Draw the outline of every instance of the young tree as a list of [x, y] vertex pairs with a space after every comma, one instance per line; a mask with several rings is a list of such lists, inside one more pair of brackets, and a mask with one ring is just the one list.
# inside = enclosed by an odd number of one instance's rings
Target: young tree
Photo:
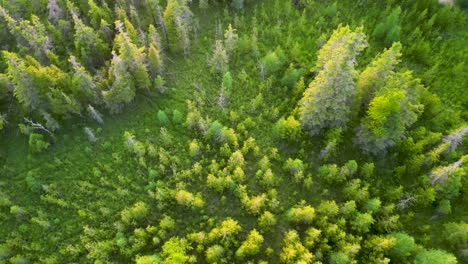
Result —
[[417, 254], [414, 261], [415, 264], [424, 264], [428, 263], [435, 264], [454, 264], [458, 263], [456, 257], [449, 253], [442, 250], [432, 249], [428, 250], [424, 249]]
[[213, 54], [208, 63], [212, 68], [213, 72], [222, 74], [226, 72], [228, 69], [229, 58], [225, 49], [222, 41], [220, 40], [216, 40], [215, 48], [213, 52]]
[[356, 103], [356, 97], [355, 80], [357, 76], [357, 72], [355, 69], [356, 61], [356, 57], [367, 45], [362, 28], [358, 28], [354, 33], [349, 27], [340, 27], [333, 32], [329, 40], [322, 48], [319, 52], [316, 68], [318, 71], [318, 75], [310, 84], [299, 104], [300, 121], [303, 128], [313, 135], [320, 133], [323, 129], [328, 128], [345, 127], [351, 113], [351, 106]]
[[224, 36], [225, 40], [224, 41], [226, 49], [228, 55], [231, 55], [234, 50], [236, 47], [238, 39], [238, 34], [236, 33], [236, 29], [233, 29], [230, 23], [228, 26], [228, 29], [225, 30]]
[[251, 230], [247, 238], [241, 245], [236, 252], [236, 257], [240, 258], [244, 258], [245, 256], [252, 255], [256, 255], [259, 251], [264, 241], [264, 239], [262, 235], [255, 229]]
[[114, 51], [112, 52], [113, 56], [109, 70], [109, 74], [112, 82], [111, 90], [103, 92], [104, 99], [108, 106], [112, 112], [118, 112], [124, 104], [131, 102], [135, 95], [137, 89], [149, 90], [151, 83], [147, 70], [146, 63], [145, 65], [146, 59], [143, 48], [138, 48], [131, 40], [127, 32], [123, 28], [121, 21], [116, 21], [116, 27], [119, 33], [116, 36], [114, 46], [118, 49], [119, 55]]

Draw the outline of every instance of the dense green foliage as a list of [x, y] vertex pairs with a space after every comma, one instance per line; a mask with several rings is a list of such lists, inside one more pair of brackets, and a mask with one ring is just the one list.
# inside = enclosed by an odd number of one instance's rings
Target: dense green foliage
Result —
[[0, 133], [0, 263], [394, 263], [467, 263], [467, 256], [468, 90], [468, 14], [466, 1], [406, 0], [374, 1], [254, 0], [134, 0], [130, 1], [4, 0], [0, 5]]

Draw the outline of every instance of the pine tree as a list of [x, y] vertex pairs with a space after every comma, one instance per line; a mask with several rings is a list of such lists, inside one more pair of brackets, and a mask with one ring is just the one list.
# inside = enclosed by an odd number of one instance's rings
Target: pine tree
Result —
[[209, 65], [212, 67], [212, 71], [216, 73], [221, 73], [221, 74], [225, 73], [228, 69], [229, 58], [225, 49], [222, 41], [221, 40], [217, 40], [215, 46], [215, 50], [214, 48], [213, 54], [209, 61]]
[[302, 127], [312, 134], [316, 134], [327, 128], [345, 127], [351, 113], [351, 106], [356, 103], [356, 96], [355, 81], [357, 74], [355, 69], [356, 61], [356, 57], [367, 45], [366, 40], [361, 27], [355, 32], [351, 31], [349, 27], [340, 27], [333, 32], [329, 40], [319, 52], [316, 68], [319, 71], [317, 76], [310, 84], [299, 104], [300, 119]]
[[31, 20], [18, 21], [11, 17], [7, 12], [7, 11], [0, 6], [0, 13], [4, 18], [7, 22], [7, 26], [10, 31], [15, 37], [17, 42], [20, 47], [24, 47], [33, 51], [34, 55], [41, 63], [45, 63], [49, 61], [48, 56], [51, 51], [53, 47], [52, 43], [47, 33], [46, 28], [41, 22], [39, 17], [35, 15], [31, 15]]
[[165, 26], [167, 30], [169, 41], [169, 49], [176, 51], [183, 50], [185, 55], [189, 53], [190, 43], [190, 33], [192, 30], [192, 20], [193, 14], [188, 6], [188, 0], [168, 0], [166, 8], [164, 12], [164, 18]]
[[69, 62], [72, 64], [73, 72], [72, 81], [73, 91], [72, 91], [76, 98], [77, 98], [82, 102], [88, 101], [91, 102], [97, 102], [98, 99], [97, 94], [98, 89], [92, 77], [81, 64], [79, 64], [74, 56], [70, 56]]
[[95, 69], [104, 63], [103, 54], [108, 54], [109, 50], [108, 46], [100, 37], [94, 29], [86, 25], [82, 21], [73, 10], [70, 10], [74, 23], [75, 34], [74, 35], [74, 44], [76, 51], [76, 53], [79, 58], [88, 68]]
[[163, 69], [163, 63], [161, 53], [161, 44], [156, 30], [153, 25], [149, 25], [148, 47], [147, 53], [148, 61], [148, 67], [152, 78], [155, 79], [158, 75], [162, 73]]
[[7, 75], [14, 86], [14, 95], [22, 107], [29, 112], [34, 110], [38, 108], [43, 102], [39, 96], [39, 92], [34, 82], [34, 80], [28, 71], [27, 66], [23, 60], [18, 57], [15, 53], [11, 53], [3, 50], [3, 55], [6, 59], [7, 65]]
[[120, 111], [123, 105], [132, 101], [136, 93], [137, 89], [149, 90], [151, 83], [146, 66], [146, 58], [144, 52], [144, 48], [139, 48], [133, 43], [128, 34], [124, 29], [122, 24], [120, 21], [116, 21], [116, 28], [119, 33], [116, 35], [114, 44], [119, 54], [114, 51], [112, 52], [113, 58], [109, 69], [109, 73], [112, 83], [111, 89], [103, 93], [104, 98], [108, 106], [112, 112], [116, 112]]
[[58, 23], [58, 22], [62, 17], [62, 10], [59, 5], [58, 6], [57, 0], [49, 0], [47, 5], [48, 13], [48, 19], [54, 23], [56, 26]]
[[102, 7], [98, 6], [94, 0], [88, 0], [89, 11], [88, 12], [90, 20], [90, 24], [91, 24], [93, 28], [97, 29], [101, 26], [103, 21], [107, 23], [111, 22], [111, 14], [110, 16], [111, 11], [107, 5], [106, 1], [101, 1], [102, 5]]
[[230, 55], [231, 55], [235, 48], [237, 44], [238, 36], [235, 29], [232, 28], [231, 24], [229, 24], [228, 27], [225, 32], [224, 35], [225, 40], [224, 41], [226, 49], [227, 54]]
[[416, 121], [424, 106], [419, 101], [417, 91], [423, 89], [418, 80], [413, 78], [409, 72], [405, 72], [396, 75], [389, 80], [385, 86], [370, 103], [369, 108], [366, 115], [361, 122], [361, 124], [357, 129], [357, 133], [354, 141], [365, 153], [384, 154], [387, 148], [393, 146], [404, 137], [406, 129]]
[[387, 49], [380, 55], [373, 60], [360, 75], [357, 84], [358, 91], [360, 95], [361, 99], [361, 105], [367, 106], [370, 101], [381, 88], [384, 87], [388, 79], [394, 76], [396, 67], [400, 61], [402, 48], [401, 43], [397, 42]]

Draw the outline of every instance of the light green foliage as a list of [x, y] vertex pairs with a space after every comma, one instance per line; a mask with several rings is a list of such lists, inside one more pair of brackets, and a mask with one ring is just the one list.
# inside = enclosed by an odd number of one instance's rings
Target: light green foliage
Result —
[[230, 72], [226, 72], [223, 77], [223, 80], [222, 87], [225, 89], [229, 92], [231, 90], [233, 82], [233, 80]]
[[258, 219], [258, 223], [261, 229], [266, 231], [271, 229], [272, 227], [276, 225], [277, 221], [275, 215], [268, 211], [265, 211]]
[[162, 247], [162, 251], [161, 255], [163, 259], [161, 263], [170, 264], [179, 264], [188, 263], [189, 257], [186, 252], [191, 249], [191, 248], [186, 239], [182, 239], [177, 237], [173, 237], [167, 241]]
[[306, 205], [302, 206], [297, 206], [292, 208], [287, 212], [287, 216], [288, 218], [291, 222], [300, 223], [310, 224], [315, 217], [315, 209], [309, 205]]
[[136, 202], [132, 207], [124, 209], [121, 213], [121, 220], [125, 223], [132, 223], [140, 220], [147, 216], [148, 212], [148, 206], [143, 202]]
[[29, 141], [28, 141], [31, 151], [37, 153], [42, 151], [46, 149], [50, 146], [49, 142], [45, 141], [45, 139], [44, 135], [41, 134], [31, 133], [29, 137]]
[[361, 104], [367, 106], [371, 100], [377, 92], [385, 87], [386, 83], [395, 73], [395, 69], [401, 59], [402, 54], [401, 52], [402, 46], [400, 42], [396, 42], [388, 49], [384, 50], [384, 52], [377, 57], [362, 71], [360, 75], [357, 83], [358, 93], [360, 94]]
[[[456, 0], [453, 6], [422, 0], [415, 1], [221, 0], [83, 0], [1, 0], [0, 15], [0, 128], [0, 263], [312, 263], [464, 263], [467, 254], [466, 199], [467, 148], [466, 109], [467, 58], [466, 31], [467, 14]], [[369, 48], [362, 52], [367, 45], [364, 32], [370, 37]]]
[[389, 255], [392, 257], [399, 258], [409, 257], [416, 249], [416, 245], [413, 237], [405, 233], [394, 233], [389, 235], [389, 239], [390, 238], [396, 239], [395, 240], [394, 244], [389, 251]]
[[160, 110], [159, 110], [157, 114], [158, 122], [163, 126], [167, 126], [169, 123], [169, 118], [168, 118], [166, 113], [164, 112], [166, 111]]
[[345, 127], [350, 117], [351, 111], [351, 106], [356, 105], [356, 95], [355, 80], [357, 77], [357, 73], [355, 69], [356, 57], [367, 45], [364, 34], [362, 32], [362, 28], [358, 29], [354, 32], [348, 27], [338, 27], [333, 33], [328, 41], [319, 52], [316, 67], [318, 74], [304, 93], [303, 97], [299, 103], [300, 122], [303, 128], [312, 134], [317, 134], [326, 128]]
[[456, 258], [453, 255], [442, 250], [438, 250], [433, 249], [429, 250], [423, 250], [421, 251], [416, 255], [414, 263], [417, 264], [429, 263], [436, 264], [454, 264], [458, 263]]
[[395, 145], [398, 141], [402, 139], [407, 128], [417, 121], [418, 117], [425, 106], [419, 103], [418, 94], [422, 88], [419, 80], [413, 78], [409, 72], [396, 75], [387, 82], [384, 90], [370, 102], [366, 117], [362, 120], [362, 124], [358, 129], [355, 141], [361, 148], [364, 152], [376, 154], [385, 153], [388, 148]]
[[371, 214], [369, 213], [357, 213], [354, 220], [351, 221], [352, 228], [359, 232], [364, 233], [369, 232], [369, 230], [372, 224], [375, 222]]
[[285, 235], [283, 241], [284, 245], [280, 254], [280, 259], [281, 263], [285, 263], [289, 264], [296, 263], [312, 263], [314, 256], [301, 242], [298, 233], [294, 230], [289, 230]]
[[240, 232], [242, 228], [241, 227], [237, 221], [231, 218], [229, 218], [220, 223], [221, 224], [217, 227], [213, 228], [208, 234], [208, 238], [210, 241], [214, 241], [222, 238], [225, 239], [229, 237], [233, 236]]
[[277, 72], [281, 69], [286, 61], [286, 57], [283, 50], [279, 48], [278, 48], [274, 51], [270, 51], [261, 61], [262, 67], [263, 65], [263, 71], [262, 75], [267, 76], [268, 76]]
[[244, 241], [236, 252], [236, 257], [241, 258], [251, 255], [255, 255], [260, 252], [259, 251], [264, 241], [263, 237], [257, 230], [253, 229], [254, 230], [251, 230], [245, 241]]
[[330, 255], [330, 264], [346, 264], [350, 263], [350, 260], [348, 255], [344, 252], [340, 251], [341, 252], [335, 252]]
[[295, 116], [290, 116], [286, 119], [282, 118], [278, 121], [276, 125], [280, 136], [281, 138], [286, 139], [294, 140], [298, 138], [300, 134], [301, 130], [300, 129], [300, 123], [293, 117]]
[[175, 198], [178, 204], [189, 207], [202, 207], [204, 204], [204, 202], [200, 195], [195, 195], [187, 191], [183, 190], [176, 191]]
[[225, 249], [220, 245], [214, 245], [212, 246], [207, 248], [205, 252], [206, 257], [206, 261], [209, 263], [218, 263], [218, 261], [222, 260], [225, 254]]

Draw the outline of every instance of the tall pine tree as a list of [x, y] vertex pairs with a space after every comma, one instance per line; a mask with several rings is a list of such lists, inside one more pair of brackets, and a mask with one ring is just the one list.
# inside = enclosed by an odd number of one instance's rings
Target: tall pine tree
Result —
[[356, 57], [367, 45], [362, 28], [358, 28], [354, 33], [348, 26], [344, 27], [341, 26], [335, 30], [329, 40], [319, 52], [316, 68], [318, 71], [318, 75], [310, 84], [299, 103], [300, 122], [303, 128], [313, 135], [320, 133], [323, 129], [330, 128], [345, 127], [350, 117], [352, 105], [356, 104], [356, 94], [355, 80], [358, 74], [355, 69], [356, 61]]

